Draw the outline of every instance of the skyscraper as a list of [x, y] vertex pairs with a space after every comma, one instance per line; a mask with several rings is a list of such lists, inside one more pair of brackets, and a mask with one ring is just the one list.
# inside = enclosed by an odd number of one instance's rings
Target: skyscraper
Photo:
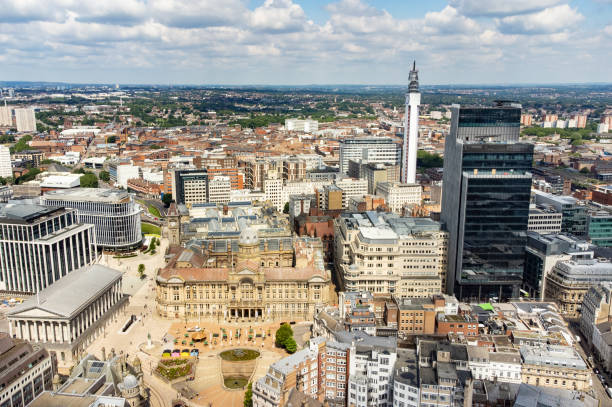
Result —
[[441, 220], [446, 223], [449, 235], [447, 291], [461, 299], [477, 298], [481, 299], [518, 297], [522, 281], [532, 175], [533, 145], [519, 142], [521, 105], [499, 101], [495, 107], [485, 108], [463, 108], [458, 105], [452, 107], [451, 129], [445, 143], [443, 190]]
[[406, 95], [405, 110], [404, 133], [402, 152], [402, 164], [401, 183], [415, 184], [416, 180], [416, 166], [418, 141], [418, 127], [420, 96], [418, 78], [418, 73], [415, 62], [413, 62], [413, 67], [409, 74], [409, 89]]
[[0, 177], [6, 178], [13, 176], [12, 169], [12, 164], [11, 160], [10, 151], [8, 147], [4, 146], [0, 146]]
[[19, 109], [15, 109], [16, 126], [18, 132], [32, 132], [36, 131], [36, 124], [35, 113], [33, 109], [29, 108], [23, 108]]

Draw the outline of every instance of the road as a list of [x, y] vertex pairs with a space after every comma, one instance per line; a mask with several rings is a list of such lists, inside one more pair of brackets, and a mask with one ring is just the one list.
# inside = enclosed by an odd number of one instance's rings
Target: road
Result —
[[[593, 368], [597, 367], [600, 372], [604, 377], [608, 384], [612, 383], [609, 376], [603, 370], [602, 366], [595, 362], [593, 367], [587, 355], [592, 355], [591, 349], [586, 349], [588, 346], [587, 342], [580, 331], [578, 323], [569, 323], [569, 328], [572, 333], [580, 338], [579, 346], [576, 346], [577, 351], [590, 367]], [[601, 406], [608, 406], [612, 405], [612, 400], [609, 396], [604, 386], [596, 374], [593, 371], [591, 375], [592, 383], [592, 389], [593, 393], [592, 396], [601, 401]]]

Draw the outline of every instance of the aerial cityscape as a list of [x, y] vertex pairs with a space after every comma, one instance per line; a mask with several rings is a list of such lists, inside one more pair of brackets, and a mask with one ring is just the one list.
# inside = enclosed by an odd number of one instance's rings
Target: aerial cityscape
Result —
[[96, 2], [0, 0], [0, 407], [597, 407], [612, 406], [612, 74], [612, 2], [604, 0], [544, 0], [526, 1], [436, 0], [432, 2], [268, 0], [133, 0]]

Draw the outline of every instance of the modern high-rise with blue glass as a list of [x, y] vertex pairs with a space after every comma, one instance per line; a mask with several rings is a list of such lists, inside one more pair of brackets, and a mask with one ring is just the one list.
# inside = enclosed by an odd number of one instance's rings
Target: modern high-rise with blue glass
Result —
[[521, 106], [511, 102], [498, 102], [492, 107], [462, 107], [454, 104], [452, 108], [451, 130], [445, 141], [442, 210], [441, 217], [449, 232], [447, 291], [461, 299], [496, 300], [518, 297], [523, 275], [532, 173], [533, 145], [519, 142]]

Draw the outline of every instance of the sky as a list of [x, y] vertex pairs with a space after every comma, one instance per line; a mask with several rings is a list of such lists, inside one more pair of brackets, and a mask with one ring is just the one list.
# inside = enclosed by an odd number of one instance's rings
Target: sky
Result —
[[0, 0], [0, 81], [55, 81], [79, 83], [160, 84], [302, 85], [319, 84], [368, 84], [405, 85], [412, 61], [416, 60], [422, 84], [507, 84], [612, 82], [612, 0], [234, 0]]

